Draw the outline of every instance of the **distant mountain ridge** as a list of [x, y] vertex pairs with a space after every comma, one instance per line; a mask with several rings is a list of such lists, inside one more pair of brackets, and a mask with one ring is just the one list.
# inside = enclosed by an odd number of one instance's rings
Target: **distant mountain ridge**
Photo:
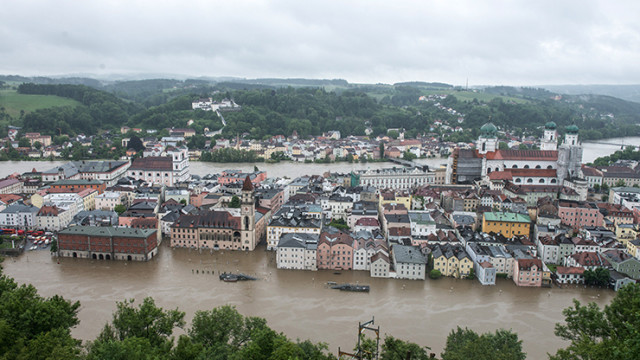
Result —
[[578, 95], [590, 94], [605, 95], [640, 103], [640, 84], [634, 85], [599, 85], [541, 85], [537, 87], [544, 88], [559, 94]]

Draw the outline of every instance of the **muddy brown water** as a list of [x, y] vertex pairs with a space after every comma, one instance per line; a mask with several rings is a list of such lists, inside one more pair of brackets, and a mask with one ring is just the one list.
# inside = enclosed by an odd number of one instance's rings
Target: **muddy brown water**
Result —
[[[275, 254], [260, 247], [253, 252], [200, 252], [168, 248], [165, 240], [156, 259], [145, 263], [63, 258], [59, 259], [51, 257], [48, 250], [29, 251], [18, 258], [7, 258], [4, 263], [5, 273], [22, 283], [32, 283], [43, 296], [62, 295], [68, 299], [81, 301], [80, 324], [72, 331], [75, 337], [85, 340], [94, 339], [116, 309], [116, 301], [132, 298], [139, 300], [151, 295], [158, 305], [165, 308], [178, 308], [186, 313], [188, 323], [195, 312], [227, 304], [235, 305], [242, 314], [267, 318], [269, 327], [285, 333], [288, 337], [326, 342], [334, 355], [339, 347], [350, 350], [355, 345], [358, 321], [369, 321], [373, 316], [382, 333], [428, 346], [439, 355], [444, 346], [448, 333], [457, 326], [468, 327], [478, 332], [493, 331], [499, 328], [512, 329], [517, 332], [530, 359], [544, 359], [546, 354], [567, 345], [553, 334], [554, 324], [562, 320], [562, 310], [571, 305], [574, 297], [583, 303], [594, 301], [601, 306], [610, 302], [616, 293], [603, 289], [567, 288], [536, 289], [518, 288], [509, 280], [499, 280], [497, 286], [482, 286], [476, 281], [449, 279], [418, 281], [370, 278], [367, 272], [357, 271], [336, 274], [332, 271], [311, 272], [275, 269]], [[328, 281], [371, 284], [371, 293], [352, 293], [329, 289], [326, 285]], [[241, 272], [259, 277], [258, 281], [227, 283], [218, 280], [219, 271]]]

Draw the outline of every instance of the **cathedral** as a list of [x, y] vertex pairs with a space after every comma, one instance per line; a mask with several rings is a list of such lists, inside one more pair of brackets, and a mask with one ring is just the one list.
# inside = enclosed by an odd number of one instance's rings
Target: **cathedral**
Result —
[[477, 141], [475, 149], [455, 149], [449, 160], [447, 172], [447, 181], [452, 184], [465, 184], [483, 181], [487, 183], [493, 180], [509, 181], [517, 185], [540, 185], [567, 186], [586, 196], [586, 188], [582, 189], [583, 175], [581, 170], [582, 156], [582, 147], [578, 139], [578, 127], [574, 125], [566, 126], [564, 138], [558, 147], [558, 138], [557, 125], [552, 120], [545, 124], [544, 133], [540, 141], [540, 150], [501, 150], [498, 146], [497, 127], [491, 123], [484, 124], [481, 128], [481, 133]]

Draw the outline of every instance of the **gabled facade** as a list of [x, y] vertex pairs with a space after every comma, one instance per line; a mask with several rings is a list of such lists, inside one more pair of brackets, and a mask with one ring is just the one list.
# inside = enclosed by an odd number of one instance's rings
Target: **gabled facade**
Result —
[[518, 286], [531, 287], [541, 287], [543, 278], [543, 265], [541, 260], [537, 259], [518, 259], [515, 263], [514, 273], [513, 278], [514, 283]]

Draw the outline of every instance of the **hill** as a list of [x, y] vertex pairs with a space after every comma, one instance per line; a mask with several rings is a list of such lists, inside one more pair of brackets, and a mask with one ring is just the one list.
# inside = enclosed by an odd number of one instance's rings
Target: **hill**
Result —
[[[388, 128], [405, 128], [407, 138], [427, 133], [455, 141], [469, 141], [477, 136], [478, 127], [491, 120], [501, 129], [520, 134], [538, 136], [545, 123], [552, 119], [557, 123], [561, 132], [571, 123], [580, 127], [582, 139], [592, 139], [639, 134], [640, 104], [605, 95], [560, 95], [545, 89], [500, 86], [472, 89], [465, 89], [447, 84], [414, 81], [394, 84], [350, 84], [344, 80], [282, 79], [228, 79], [221, 81], [206, 78], [179, 80], [171, 79], [156, 79], [104, 82], [83, 78], [68, 78], [60, 81], [85, 83], [94, 85], [51, 84], [53, 78], [27, 78], [40, 82], [19, 85], [18, 93], [10, 94], [36, 100], [35, 96], [57, 96], [41, 103], [24, 117], [24, 130], [34, 130], [53, 135], [62, 132], [95, 134], [99, 129], [113, 129], [125, 125], [160, 130], [166, 127], [185, 127], [188, 120], [194, 120], [191, 126], [200, 134], [204, 128], [217, 131], [222, 123], [215, 113], [191, 110], [191, 101], [201, 97], [213, 97], [216, 101], [231, 97], [243, 110], [224, 114], [228, 125], [222, 130], [225, 137], [241, 134], [258, 139], [276, 135], [290, 135], [294, 130], [302, 136], [319, 135], [330, 130], [338, 130], [344, 135], [385, 134]], [[23, 78], [0, 76], [0, 80], [14, 85]], [[60, 105], [74, 105], [63, 111]], [[459, 126], [465, 131], [451, 132]]]
[[68, 106], [74, 108], [83, 104], [75, 100], [53, 95], [35, 95], [19, 94], [16, 90], [8, 89], [4, 89], [0, 91], [0, 111], [9, 116], [10, 119], [5, 116], [0, 116], [0, 126], [5, 127], [10, 124], [15, 125], [21, 125], [22, 118], [23, 116], [39, 109]]
[[581, 95], [585, 94], [594, 95], [605, 95], [621, 99], [640, 103], [640, 85], [542, 85], [541, 87], [559, 94], [574, 95]]

